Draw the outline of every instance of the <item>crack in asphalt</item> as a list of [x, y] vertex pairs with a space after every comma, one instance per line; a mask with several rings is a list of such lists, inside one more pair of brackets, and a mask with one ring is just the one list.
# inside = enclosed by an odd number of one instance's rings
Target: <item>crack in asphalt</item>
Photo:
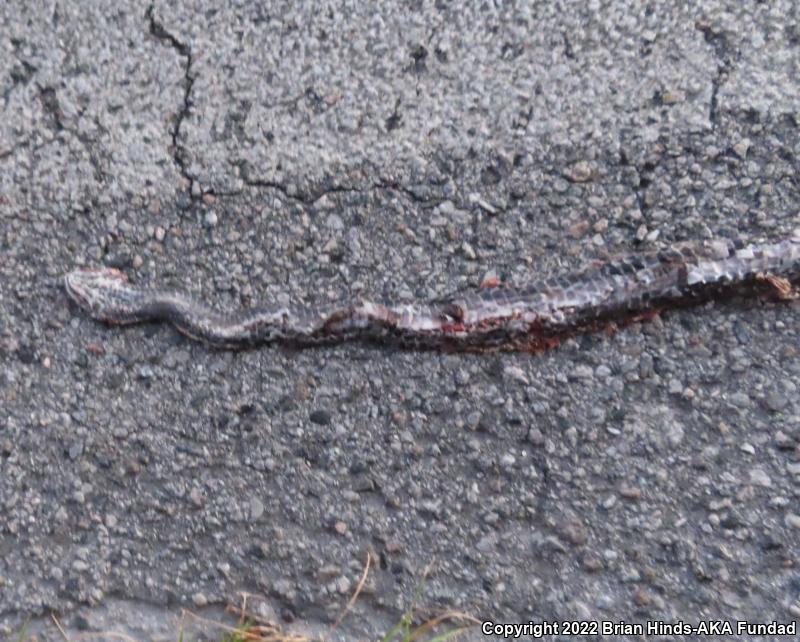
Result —
[[[243, 160], [233, 162], [239, 168], [241, 180], [249, 187], [274, 189], [278, 191], [287, 199], [305, 206], [312, 206], [322, 198], [331, 194], [346, 193], [365, 193], [373, 191], [395, 191], [404, 194], [412, 201], [425, 206], [435, 206], [446, 199], [437, 197], [426, 198], [416, 193], [412, 187], [407, 187], [398, 181], [380, 180], [362, 187], [342, 185], [333, 185], [306, 192], [290, 192], [289, 188], [281, 182], [251, 177], [252, 168], [248, 162]], [[237, 195], [241, 191], [220, 192], [211, 190], [217, 196], [230, 196]]]
[[145, 16], [148, 21], [149, 33], [155, 38], [177, 52], [181, 57], [185, 59], [183, 84], [184, 90], [180, 108], [175, 118], [170, 134], [171, 138], [170, 151], [173, 161], [178, 168], [181, 175], [189, 183], [188, 192], [190, 204], [197, 199], [194, 188], [196, 180], [188, 171], [187, 149], [179, 142], [181, 126], [190, 113], [192, 103], [191, 96], [195, 78], [192, 74], [193, 56], [190, 45], [180, 41], [163, 26], [155, 17], [155, 7], [152, 3], [146, 11]]
[[719, 61], [715, 75], [711, 79], [712, 86], [709, 104], [709, 118], [712, 128], [715, 128], [719, 121], [718, 93], [722, 85], [726, 82], [735, 62], [739, 57], [739, 51], [733, 51], [727, 36], [723, 31], [715, 29], [711, 24], [704, 20], [700, 20], [695, 23], [695, 28], [702, 33], [706, 42], [711, 46], [715, 56]]
[[637, 206], [641, 214], [644, 215], [648, 208], [645, 198], [644, 191], [649, 183], [649, 181], [643, 181], [643, 171], [638, 167], [636, 163], [631, 161], [625, 151], [622, 138], [622, 132], [620, 132], [618, 141], [619, 149], [619, 153], [618, 162], [621, 167], [629, 167], [636, 172], [636, 183], [631, 185], [631, 189], [637, 202]]
[[[188, 170], [187, 150], [180, 142], [180, 132], [183, 121], [188, 117], [192, 106], [191, 96], [195, 78], [192, 73], [192, 67], [194, 60], [190, 45], [181, 41], [166, 29], [162, 23], [158, 21], [155, 15], [155, 7], [152, 3], [146, 11], [145, 16], [148, 22], [149, 33], [155, 38], [174, 50], [185, 59], [184, 72], [184, 90], [181, 107], [174, 120], [171, 132], [171, 155], [182, 176], [189, 184], [189, 205], [197, 201], [199, 196], [195, 194], [196, 178], [191, 175]], [[336, 185], [305, 193], [292, 194], [285, 184], [275, 181], [250, 178], [248, 165], [243, 161], [236, 163], [240, 168], [242, 179], [248, 187], [268, 188], [278, 190], [287, 199], [307, 206], [312, 205], [325, 196], [337, 193], [356, 193], [377, 190], [388, 190], [399, 191], [415, 202], [427, 205], [435, 205], [444, 199], [429, 199], [421, 197], [411, 188], [405, 186], [396, 181], [379, 181], [364, 188]], [[208, 192], [220, 197], [236, 195], [237, 191], [223, 192], [212, 189]], [[287, 102], [296, 102], [305, 94]]]

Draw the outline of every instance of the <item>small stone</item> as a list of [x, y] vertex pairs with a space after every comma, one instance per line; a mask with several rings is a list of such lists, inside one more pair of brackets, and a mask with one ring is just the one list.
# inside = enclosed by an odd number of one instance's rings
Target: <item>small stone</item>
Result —
[[600, 218], [593, 226], [593, 228], [596, 233], [601, 233], [606, 232], [609, 226], [609, 223], [607, 218]]
[[604, 364], [600, 364], [595, 370], [595, 375], [599, 378], [606, 378], [612, 374], [611, 368]]
[[333, 526], [333, 531], [340, 535], [345, 535], [348, 529], [346, 523], [340, 521], [336, 521]]
[[587, 220], [581, 220], [570, 226], [567, 231], [569, 235], [573, 238], [577, 239], [582, 237], [586, 233], [589, 228], [590, 224]]
[[166, 234], [166, 229], [161, 226], [157, 226], [154, 231], [154, 237], [158, 242], [162, 242], [165, 238]]
[[592, 616], [591, 610], [589, 608], [586, 604], [578, 600], [571, 600], [567, 605], [568, 608], [576, 621], [587, 621], [591, 620]]
[[331, 213], [326, 220], [326, 225], [329, 229], [338, 230], [344, 230], [344, 224], [342, 219], [339, 215], [335, 213]]
[[575, 183], [581, 183], [588, 182], [592, 177], [592, 169], [590, 164], [586, 161], [578, 161], [566, 169], [563, 173], [564, 177]]
[[473, 247], [469, 243], [465, 241], [462, 245], [462, 250], [466, 258], [470, 260], [474, 260], [478, 257]]
[[190, 500], [194, 506], [198, 507], [202, 507], [205, 502], [205, 494], [201, 488], [197, 487], [193, 487], [190, 492], [189, 495]]
[[208, 600], [206, 596], [200, 592], [196, 592], [198, 593], [193, 594], [192, 599], [193, 604], [198, 607], [202, 607], [208, 605]]
[[579, 520], [575, 519], [564, 522], [560, 530], [560, 534], [572, 544], [576, 546], [583, 546], [588, 540], [588, 532], [582, 523]]
[[504, 373], [507, 377], [524, 384], [529, 384], [529, 380], [527, 376], [523, 370], [519, 367], [514, 365], [505, 366]]
[[251, 497], [249, 504], [249, 517], [250, 521], [257, 521], [263, 514], [265, 510], [265, 507], [263, 503], [260, 499], [256, 497]]
[[746, 159], [745, 158], [752, 144], [749, 138], [744, 138], [732, 146], [733, 151], [742, 159]]
[[217, 225], [218, 221], [218, 217], [215, 211], [210, 210], [205, 213], [204, 220], [206, 227], [213, 227]]
[[498, 210], [479, 195], [480, 194], [472, 193], [469, 198], [471, 203], [478, 205], [482, 209], [492, 216], [496, 215]]
[[540, 430], [536, 427], [532, 427], [528, 432], [527, 438], [533, 445], [538, 447], [544, 445], [544, 436]]
[[584, 365], [577, 365], [569, 374], [569, 378], [574, 380], [585, 379], [592, 379], [594, 372], [590, 366]]
[[742, 408], [748, 408], [750, 405], [750, 400], [747, 394], [741, 392], [737, 392], [730, 395], [729, 399], [731, 403], [737, 407]]
[[639, 606], [647, 606], [651, 604], [653, 600], [652, 595], [645, 589], [640, 587], [641, 588], [637, 588], [633, 595], [633, 602]]
[[509, 453], [502, 456], [500, 462], [503, 467], [508, 468], [512, 467], [515, 463], [516, 459], [514, 455]]
[[787, 513], [785, 520], [786, 525], [796, 529], [800, 529], [800, 515], [792, 513]]
[[771, 391], [766, 395], [765, 402], [767, 408], [773, 412], [779, 412], [785, 408], [789, 403], [789, 397], [777, 391]]
[[641, 224], [637, 229], [635, 237], [639, 242], [644, 241], [647, 236], [648, 232], [648, 228], [645, 224]]
[[684, 430], [681, 424], [675, 421], [667, 423], [666, 430], [666, 437], [671, 446], [677, 446], [683, 441], [684, 435]]
[[641, 497], [642, 493], [641, 489], [637, 487], [626, 484], [623, 484], [619, 490], [619, 494], [626, 499], [637, 500]]
[[346, 576], [341, 576], [336, 582], [336, 589], [339, 594], [345, 594], [349, 593], [351, 586], [351, 582]]
[[393, 554], [399, 553], [403, 548], [402, 544], [396, 540], [388, 540], [385, 545], [385, 548], [388, 553]]
[[326, 410], [322, 409], [317, 409], [319, 410], [312, 411], [309, 416], [310, 421], [319, 425], [330, 425], [332, 417], [330, 412]]
[[322, 248], [322, 253], [327, 254], [331, 254], [335, 252], [337, 248], [338, 244], [336, 238], [331, 237], [325, 244]]
[[138, 254], [133, 257], [132, 262], [132, 266], [135, 270], [139, 268], [143, 265], [144, 261], [142, 257]]
[[754, 468], [750, 470], [749, 476], [751, 483], [764, 487], [771, 487], [771, 479], [763, 469], [759, 468]]

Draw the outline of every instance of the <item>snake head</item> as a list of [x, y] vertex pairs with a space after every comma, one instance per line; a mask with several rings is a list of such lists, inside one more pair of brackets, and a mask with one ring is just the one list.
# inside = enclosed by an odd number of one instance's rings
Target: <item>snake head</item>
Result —
[[70, 297], [82, 308], [95, 318], [114, 323], [126, 323], [131, 321], [130, 312], [134, 290], [130, 287], [126, 274], [114, 268], [83, 268], [67, 273], [64, 280], [66, 290]]

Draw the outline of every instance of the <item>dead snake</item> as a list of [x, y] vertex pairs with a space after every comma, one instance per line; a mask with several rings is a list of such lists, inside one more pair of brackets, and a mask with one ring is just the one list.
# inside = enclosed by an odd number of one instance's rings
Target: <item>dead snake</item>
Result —
[[274, 305], [221, 313], [178, 291], [134, 287], [123, 273], [113, 268], [81, 268], [65, 275], [65, 288], [72, 299], [95, 319], [115, 324], [166, 320], [187, 336], [217, 347], [239, 348], [277, 341], [298, 346], [336, 343], [351, 339], [390, 340], [407, 347], [475, 351], [488, 349], [535, 350], [553, 346], [566, 336], [605, 326], [611, 322], [635, 319], [667, 307], [697, 302], [728, 293], [751, 293], [770, 288], [784, 298], [795, 296], [792, 284], [800, 281], [800, 230], [793, 235], [776, 241], [744, 245], [722, 240], [678, 245], [660, 252], [630, 256], [597, 264], [580, 272], [544, 279], [519, 287], [492, 287], [430, 303], [387, 304], [364, 300], [315, 307]]

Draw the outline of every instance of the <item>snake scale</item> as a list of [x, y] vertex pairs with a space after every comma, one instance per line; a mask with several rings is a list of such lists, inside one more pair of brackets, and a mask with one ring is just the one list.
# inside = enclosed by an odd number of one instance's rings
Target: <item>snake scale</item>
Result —
[[81, 268], [65, 275], [65, 289], [75, 302], [95, 318], [115, 325], [152, 321], [168, 321], [188, 337], [222, 348], [243, 348], [276, 341], [302, 347], [356, 339], [391, 341], [406, 347], [451, 350], [538, 350], [553, 346], [566, 336], [604, 327], [610, 323], [645, 317], [648, 312], [702, 301], [726, 294], [751, 294], [770, 290], [787, 299], [796, 296], [792, 285], [800, 281], [800, 230], [795, 235], [768, 242], [745, 244], [722, 240], [676, 245], [663, 251], [630, 256], [595, 264], [583, 271], [544, 279], [519, 287], [498, 286], [427, 303], [381, 303], [365, 300], [320, 306], [274, 305], [221, 313], [181, 292], [132, 286], [123, 272], [112, 268]]

